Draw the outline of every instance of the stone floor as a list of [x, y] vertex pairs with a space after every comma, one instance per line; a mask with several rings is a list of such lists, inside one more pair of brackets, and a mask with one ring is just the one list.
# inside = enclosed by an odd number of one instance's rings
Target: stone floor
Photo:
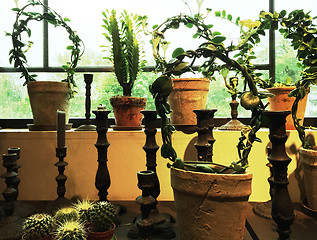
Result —
[[[1, 210], [2, 208], [0, 223], [0, 240], [12, 240], [21, 239], [21, 228], [23, 220], [20, 216], [26, 216], [31, 213], [40, 212], [49, 212], [52, 208], [52, 202], [35, 201], [25, 202], [18, 201], [16, 207], [14, 216], [9, 217], [5, 217], [3, 211], [3, 201], [1, 204]], [[273, 220], [260, 217], [253, 212], [253, 206], [254, 206], [260, 203], [249, 203], [249, 209], [244, 240], [275, 240], [279, 238], [276, 232], [276, 226]], [[300, 204], [294, 204], [295, 212], [295, 220], [291, 227], [292, 232], [291, 239], [294, 240], [313, 240], [317, 239], [317, 220], [316, 216], [311, 216], [304, 212]], [[121, 212], [118, 216], [118, 222], [120, 222], [115, 232], [116, 239], [121, 240], [125, 240], [129, 239], [127, 236], [128, 232], [134, 227], [133, 219], [140, 213], [139, 207], [136, 203], [131, 201], [132, 202], [113, 202]], [[176, 218], [173, 202], [160, 202], [158, 208], [161, 213], [166, 213], [172, 220]], [[180, 240], [179, 233], [177, 226], [177, 223], [173, 223], [172, 228], [175, 232], [177, 236], [172, 240]], [[164, 238], [159, 235], [155, 235], [150, 238], [156, 240]]]

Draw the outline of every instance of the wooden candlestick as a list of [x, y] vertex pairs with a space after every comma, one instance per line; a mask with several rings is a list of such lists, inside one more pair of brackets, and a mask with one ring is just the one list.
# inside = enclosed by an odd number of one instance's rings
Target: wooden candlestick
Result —
[[111, 183], [109, 171], [107, 165], [107, 154], [108, 148], [110, 144], [107, 139], [108, 123], [108, 114], [111, 112], [108, 110], [106, 110], [104, 106], [99, 106], [97, 110], [92, 111], [96, 116], [96, 121], [98, 137], [95, 147], [97, 148], [98, 156], [98, 167], [95, 179], [95, 186], [99, 192], [98, 195], [100, 201], [107, 201], [108, 192], [108, 188], [109, 188]]
[[193, 145], [196, 147], [197, 151], [198, 158], [197, 161], [211, 161], [208, 157], [208, 150], [210, 147], [210, 145], [208, 141], [209, 129], [209, 119], [210, 111], [206, 109], [202, 109], [200, 110], [196, 110], [192, 111], [196, 114], [197, 120], [197, 134], [198, 132], [197, 142]]

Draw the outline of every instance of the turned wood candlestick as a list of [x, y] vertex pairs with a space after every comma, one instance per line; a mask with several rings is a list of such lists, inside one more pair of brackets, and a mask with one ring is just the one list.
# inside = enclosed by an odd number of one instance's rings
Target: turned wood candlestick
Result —
[[272, 177], [271, 181], [272, 189], [272, 219], [276, 222], [277, 226], [277, 231], [279, 235], [279, 240], [285, 240], [290, 239], [290, 234], [291, 232], [290, 227], [294, 220], [294, 212], [293, 205], [290, 198], [287, 185], [289, 184], [287, 174], [288, 166], [291, 160], [287, 154], [285, 148], [285, 143], [287, 140], [286, 130], [285, 128], [286, 118], [290, 113], [290, 111], [267, 111], [265, 113], [269, 121], [269, 138], [272, 144], [271, 152], [268, 158], [269, 161], [272, 165]]
[[215, 125], [214, 122], [214, 115], [217, 110], [218, 109], [207, 109], [209, 113], [208, 116], [209, 121], [208, 124], [208, 128], [209, 130], [207, 136], [207, 140], [210, 145], [207, 149], [207, 157], [208, 161], [212, 162], [213, 160], [213, 146], [216, 140], [215, 139], [213, 135], [213, 130]]
[[84, 125], [79, 126], [75, 131], [94, 131], [96, 130], [96, 126], [91, 124], [90, 115], [91, 117], [91, 85], [93, 81], [93, 74], [84, 74], [84, 79], [86, 86], [86, 92], [85, 97], [86, 95], [85, 106], [85, 117], [86, 117]]
[[210, 161], [208, 154], [208, 148], [210, 152], [210, 149], [211, 145], [208, 141], [209, 129], [209, 124], [210, 110], [204, 109], [200, 109], [202, 110], [196, 110], [192, 111], [196, 114], [197, 120], [197, 131], [198, 135], [196, 143], [193, 145], [196, 147], [198, 156], [198, 161]]
[[3, 154], [3, 165], [6, 169], [6, 173], [4, 173], [1, 177], [5, 178], [6, 188], [2, 193], [3, 197], [4, 197], [5, 201], [4, 209], [6, 216], [12, 216], [14, 211], [15, 206], [15, 202], [17, 198], [18, 190], [13, 187], [14, 183], [13, 182], [16, 177], [17, 177], [17, 173], [13, 170], [16, 164], [17, 156], [17, 154], [13, 153], [11, 154]]
[[[19, 191], [18, 188], [20, 182], [20, 178], [18, 176], [18, 169], [21, 168], [21, 165], [17, 162], [20, 158], [20, 148], [16, 147], [10, 147], [12, 148], [8, 148], [8, 154], [16, 154], [16, 160], [15, 164], [12, 169], [17, 175], [12, 181], [13, 186], [17, 191], [16, 197], [19, 197], [18, 196]], [[15, 200], [16, 202], [17, 198]]]
[[111, 112], [108, 110], [106, 110], [104, 106], [99, 106], [97, 110], [92, 111], [96, 116], [96, 121], [98, 138], [95, 146], [97, 150], [98, 154], [98, 166], [96, 175], [95, 180], [95, 186], [98, 191], [99, 201], [107, 201], [108, 191], [111, 183], [110, 176], [107, 164], [108, 159], [107, 158], [107, 154], [108, 148], [110, 144], [107, 139], [108, 123], [108, 114]]

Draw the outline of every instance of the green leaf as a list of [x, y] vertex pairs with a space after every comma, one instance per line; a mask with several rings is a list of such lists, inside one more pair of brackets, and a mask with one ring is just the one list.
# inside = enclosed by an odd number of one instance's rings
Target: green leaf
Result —
[[66, 22], [70, 22], [71, 20], [68, 18], [64, 18], [62, 19]]
[[177, 48], [173, 51], [172, 56], [172, 58], [175, 58], [179, 55], [185, 52], [183, 48]]
[[282, 10], [279, 14], [279, 15], [282, 19], [286, 14], [287, 13], [286, 10]]
[[189, 28], [192, 28], [193, 27], [193, 23], [187, 23], [185, 26]]
[[215, 14], [216, 17], [221, 17], [221, 12], [220, 11], [216, 11]]
[[158, 24], [156, 24], [152, 26], [152, 29], [156, 29], [158, 26]]
[[13, 8], [10, 10], [18, 12], [20, 11], [20, 8]]
[[231, 14], [228, 14], [227, 19], [230, 21], [232, 21], [232, 17], [233, 18]]
[[213, 32], [213, 35], [217, 36], [215, 35], [221, 35], [221, 33], [217, 31], [214, 31], [216, 32]]
[[211, 42], [216, 43], [221, 43], [227, 38], [223, 36], [217, 36], [211, 40]]
[[225, 18], [226, 16], [226, 11], [224, 9], [222, 12], [222, 17]]

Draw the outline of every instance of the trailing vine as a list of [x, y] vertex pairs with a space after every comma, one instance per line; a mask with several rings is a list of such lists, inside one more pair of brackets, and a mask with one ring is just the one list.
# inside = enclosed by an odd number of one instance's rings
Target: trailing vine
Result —
[[[55, 27], [60, 26], [64, 28], [69, 35], [69, 39], [72, 43], [72, 45], [67, 46], [67, 50], [71, 51], [70, 61], [61, 67], [67, 72], [67, 78], [63, 81], [68, 83], [71, 88], [76, 86], [74, 79], [74, 74], [79, 60], [83, 52], [83, 43], [75, 31], [74, 32], [68, 24], [67, 24], [70, 20], [66, 18], [63, 18], [53, 10], [47, 6], [43, 4], [40, 0], [29, 0], [27, 4], [21, 8], [16, 7], [11, 10], [16, 12], [16, 19], [13, 25], [12, 33], [6, 33], [6, 35], [11, 37], [13, 46], [9, 53], [9, 59], [10, 63], [14, 62], [14, 67], [19, 69], [22, 73], [21, 74], [21, 78], [25, 78], [24, 86], [31, 81], [36, 81], [37, 74], [30, 74], [30, 73], [27, 67], [28, 62], [25, 54], [33, 44], [30, 40], [27, 44], [22, 41], [22, 34], [25, 33], [31, 38], [31, 30], [28, 26], [29, 21], [45, 21], [55, 26]], [[44, 13], [40, 13], [32, 11], [27, 11], [27, 9], [32, 6], [42, 6], [44, 10]]]

